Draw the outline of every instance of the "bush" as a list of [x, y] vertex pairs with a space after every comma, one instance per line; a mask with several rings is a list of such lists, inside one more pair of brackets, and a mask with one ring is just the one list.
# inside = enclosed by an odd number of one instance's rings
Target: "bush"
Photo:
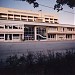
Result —
[[0, 69], [0, 75], [75, 75], [75, 52], [73, 51], [67, 51], [64, 53], [58, 53], [60, 52], [55, 53], [50, 51], [49, 50], [47, 54], [42, 53], [44, 52], [40, 52], [33, 54], [35, 53], [31, 52], [28, 51], [27, 55], [25, 55], [23, 54], [22, 56], [18, 57], [17, 55], [11, 56], [8, 57], [4, 63], [1, 59], [0, 66], [1, 66]]

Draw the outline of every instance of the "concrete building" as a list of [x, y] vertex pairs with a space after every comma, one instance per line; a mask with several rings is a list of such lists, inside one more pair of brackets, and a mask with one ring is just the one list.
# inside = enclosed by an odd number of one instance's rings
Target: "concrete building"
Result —
[[46, 13], [40, 12], [42, 11], [36, 12], [24, 10], [20, 10], [7, 8], [0, 7], [0, 42], [16, 42], [27, 41], [25, 40], [30, 41], [49, 41], [64, 40], [75, 40], [75, 27], [74, 25], [60, 24], [59, 24], [58, 20], [58, 16], [53, 14]]

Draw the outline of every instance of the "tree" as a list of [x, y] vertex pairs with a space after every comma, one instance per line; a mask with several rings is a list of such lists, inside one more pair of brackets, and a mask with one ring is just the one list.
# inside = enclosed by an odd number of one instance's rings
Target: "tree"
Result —
[[[56, 0], [56, 4], [54, 6], [54, 10], [58, 10], [57, 11], [63, 10], [63, 7], [61, 6], [66, 5], [67, 5], [71, 8], [75, 7], [75, 0]], [[29, 4], [33, 4], [33, 6], [34, 8], [39, 6], [39, 2], [38, 4], [37, 0], [19, 0], [21, 1], [25, 1], [29, 3]]]
[[62, 7], [63, 5], [67, 5], [71, 8], [73, 9], [75, 6], [75, 0], [56, 0], [56, 3], [54, 7], [54, 11], [56, 9], [59, 11], [63, 9]]

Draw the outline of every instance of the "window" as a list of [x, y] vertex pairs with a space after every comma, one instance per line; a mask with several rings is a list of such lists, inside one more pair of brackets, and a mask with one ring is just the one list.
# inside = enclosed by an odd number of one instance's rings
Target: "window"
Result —
[[4, 13], [0, 13], [0, 20], [6, 20], [7, 18], [7, 14]]
[[66, 38], [68, 39], [72, 38], [72, 34], [66, 34]]
[[10, 25], [5, 25], [5, 29], [12, 29], [12, 26], [11, 25], [9, 26]]
[[34, 40], [34, 27], [32, 26], [23, 26], [25, 27], [24, 30], [24, 39], [27, 40]]
[[42, 22], [43, 20], [42, 19], [38, 19], [38, 22]]
[[19, 29], [22, 29], [22, 26], [19, 26]]
[[18, 29], [18, 26], [13, 26], [13, 29]]
[[28, 16], [28, 18], [33, 18], [33, 16]]
[[51, 24], [53, 24], [53, 21], [50, 21]]
[[0, 39], [4, 39], [4, 34], [0, 34]]
[[50, 18], [50, 20], [53, 20], [53, 18]]
[[10, 27], [7, 25], [5, 25], [5, 29], [8, 29]]
[[64, 32], [64, 27], [63, 30]]
[[59, 19], [54, 19], [56, 21]]
[[9, 20], [13, 20], [13, 14], [8, 14], [8, 18]]
[[28, 22], [33, 22], [33, 19], [28, 19]]
[[20, 16], [22, 17], [26, 17], [28, 16], [22, 15]]
[[0, 29], [4, 29], [4, 26], [0, 25]]
[[19, 39], [19, 34], [13, 34], [13, 39]]
[[49, 21], [44, 21], [47, 23], [49, 23]]
[[9, 26], [9, 29], [12, 29], [12, 26]]
[[45, 20], [49, 20], [49, 18], [45, 18]]
[[58, 24], [58, 22], [53, 22], [56, 24]]
[[72, 31], [73, 28], [67, 28], [68, 31]]
[[52, 27], [52, 26], [48, 28], [52, 31], [57, 31], [59, 29], [56, 27]]
[[37, 34], [42, 34], [40, 35], [45, 36], [46, 30], [46, 28], [42, 27], [37, 27]]
[[48, 34], [48, 38], [56, 38], [56, 34]]
[[20, 21], [20, 15], [14, 15], [14, 20], [18, 21], [19, 19]]

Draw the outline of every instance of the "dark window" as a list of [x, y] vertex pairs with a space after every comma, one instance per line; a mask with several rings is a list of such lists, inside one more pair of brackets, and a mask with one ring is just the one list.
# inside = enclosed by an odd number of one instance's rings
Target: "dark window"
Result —
[[0, 26], [0, 29], [4, 29], [4, 26]]

